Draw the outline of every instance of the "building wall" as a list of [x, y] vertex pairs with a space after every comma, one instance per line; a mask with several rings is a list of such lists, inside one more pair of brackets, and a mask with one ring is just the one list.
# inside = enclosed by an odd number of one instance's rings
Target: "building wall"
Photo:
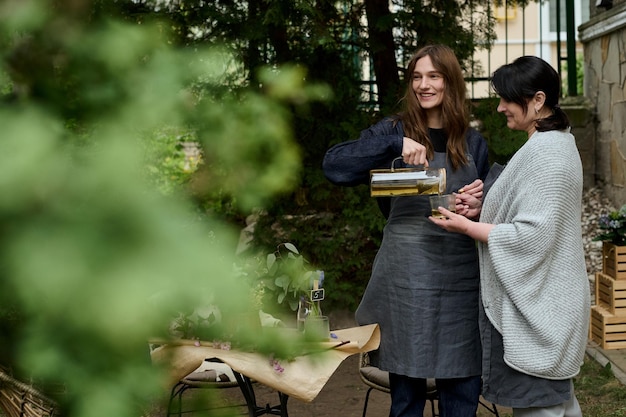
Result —
[[[524, 8], [513, 6], [509, 7], [505, 13], [504, 7], [494, 8], [491, 12], [496, 18], [496, 24], [495, 28], [497, 39], [491, 51], [480, 50], [473, 56], [477, 64], [470, 76], [474, 77], [488, 77], [500, 66], [511, 62], [516, 58], [523, 55], [536, 55], [548, 61], [554, 68], [558, 68], [557, 33], [550, 31], [550, 8], [548, 3], [531, 2]], [[487, 97], [489, 93], [489, 85], [487, 81], [468, 82], [468, 92], [472, 98], [480, 98]], [[566, 48], [566, 28], [562, 25], [560, 38], [562, 58], [567, 55]], [[575, 21], [578, 26], [581, 22], [581, 0], [575, 0]], [[576, 54], [582, 56], [583, 52], [583, 45], [577, 40], [576, 47]], [[561, 61], [563, 79], [567, 75], [566, 63]], [[565, 14], [565, 1], [562, 0], [561, 9], [561, 14]]]
[[626, 2], [621, 1], [608, 10], [594, 11], [590, 20], [578, 28], [584, 51], [584, 93], [591, 103], [595, 116], [595, 183], [603, 188], [607, 196], [617, 209], [626, 203]]

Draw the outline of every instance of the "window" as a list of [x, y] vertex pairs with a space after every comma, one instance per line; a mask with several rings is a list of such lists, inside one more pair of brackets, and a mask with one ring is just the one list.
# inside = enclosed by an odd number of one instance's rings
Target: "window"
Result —
[[[559, 6], [560, 16], [560, 32], [566, 32], [566, 0], [549, 0], [550, 32], [556, 32], [557, 30], [556, 12], [557, 8], [557, 2], [560, 2]], [[577, 26], [589, 20], [589, 0], [575, 0], [574, 2], [575, 26]]]
[[499, 21], [508, 20], [512, 20], [516, 18], [517, 12], [517, 5], [515, 0], [494, 0], [493, 5], [494, 17]]

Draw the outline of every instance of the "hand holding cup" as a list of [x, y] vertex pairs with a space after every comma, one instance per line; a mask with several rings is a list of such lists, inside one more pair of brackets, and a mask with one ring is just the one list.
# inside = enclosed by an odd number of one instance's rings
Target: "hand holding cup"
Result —
[[446, 209], [451, 212], [456, 212], [456, 194], [447, 194], [445, 195], [434, 195], [430, 196], [431, 216], [436, 218], [443, 219], [447, 217], [440, 212], [439, 207], [442, 207]]

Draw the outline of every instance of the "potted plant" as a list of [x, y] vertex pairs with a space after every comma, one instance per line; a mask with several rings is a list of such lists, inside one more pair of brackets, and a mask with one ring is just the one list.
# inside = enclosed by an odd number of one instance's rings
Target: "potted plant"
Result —
[[[250, 303], [245, 306], [245, 312], [237, 315], [234, 324], [229, 312], [222, 311], [218, 295], [208, 297], [205, 305], [196, 306], [188, 311], [178, 313], [170, 325], [168, 334], [177, 339], [193, 339], [199, 341], [210, 341], [216, 346], [222, 349], [230, 349], [232, 340], [239, 349], [258, 350], [262, 341], [257, 336], [247, 340], [245, 335], [237, 333], [240, 322], [247, 321], [253, 329], [253, 322], [262, 328], [265, 336], [275, 335], [275, 343], [279, 336], [287, 334], [270, 328], [285, 327], [297, 327], [302, 330], [307, 319], [313, 324], [313, 318], [322, 318], [318, 326], [323, 326], [324, 330], [312, 330], [305, 335], [307, 339], [323, 339], [329, 336], [328, 318], [321, 315], [320, 301], [324, 299], [323, 281], [324, 271], [314, 270], [293, 243], [280, 243], [274, 252], [267, 254], [260, 253], [255, 256], [245, 256], [239, 264], [235, 265], [233, 279], [245, 280], [250, 289]], [[321, 335], [315, 338], [314, 333]]]
[[249, 273], [256, 282], [256, 290], [261, 296], [263, 300], [262, 305], [269, 310], [274, 310], [278, 307], [286, 307], [292, 312], [300, 311], [304, 315], [303, 309], [307, 310], [306, 315], [321, 315], [320, 302], [323, 298], [323, 288], [324, 272], [311, 268], [309, 263], [300, 253], [294, 244], [288, 242], [279, 244], [274, 252], [267, 254], [264, 260], [259, 259], [253, 273]]
[[593, 238], [593, 241], [603, 241], [603, 273], [604, 273], [616, 279], [626, 279], [626, 205], [623, 205], [619, 210], [610, 212], [600, 216], [598, 222], [599, 234]]

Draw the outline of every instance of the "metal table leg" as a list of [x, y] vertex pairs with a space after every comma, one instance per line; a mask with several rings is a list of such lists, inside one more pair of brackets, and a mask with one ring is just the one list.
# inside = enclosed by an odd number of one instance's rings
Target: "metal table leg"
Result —
[[256, 417], [267, 414], [272, 415], [277, 415], [283, 417], [288, 417], [288, 411], [287, 404], [289, 397], [288, 395], [280, 392], [278, 392], [279, 398], [279, 405], [270, 406], [268, 403], [263, 407], [258, 405], [257, 402], [252, 381], [248, 377], [233, 370], [233, 371], [246, 402], [248, 409], [248, 417]]

